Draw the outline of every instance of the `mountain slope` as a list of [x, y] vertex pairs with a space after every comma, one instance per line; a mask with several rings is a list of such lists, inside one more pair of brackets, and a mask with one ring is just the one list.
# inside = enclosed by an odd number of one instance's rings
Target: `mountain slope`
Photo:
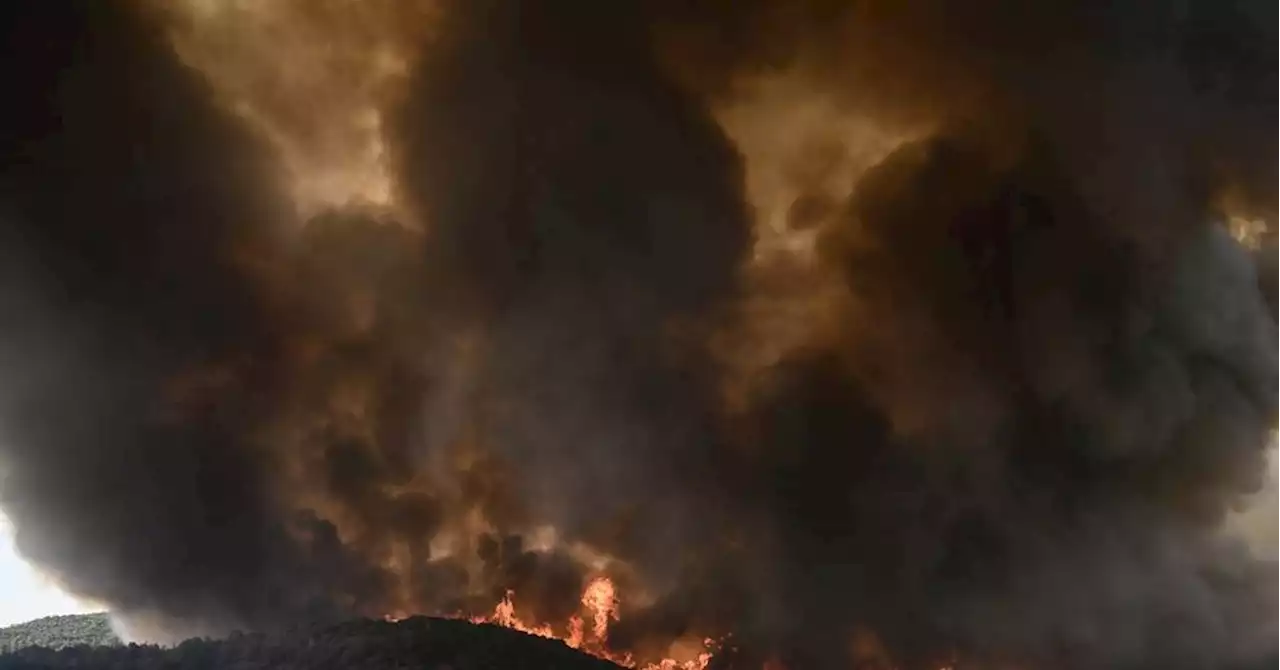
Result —
[[59, 650], [31, 648], [0, 655], [0, 670], [113, 670], [127, 668], [134, 670], [332, 670], [391, 670], [412, 668], [426, 670], [497, 670], [516, 667], [525, 670], [617, 670], [619, 666], [573, 650], [559, 641], [532, 636], [497, 626], [416, 616], [396, 623], [369, 620], [355, 621], [279, 635], [236, 635], [224, 640], [189, 640], [169, 649], [143, 645], [96, 647], [70, 647]]
[[10, 651], [32, 646], [37, 646], [55, 649], [80, 645], [98, 646], [119, 644], [119, 640], [112, 630], [106, 612], [80, 615], [50, 616], [6, 627], [0, 629], [0, 651]]

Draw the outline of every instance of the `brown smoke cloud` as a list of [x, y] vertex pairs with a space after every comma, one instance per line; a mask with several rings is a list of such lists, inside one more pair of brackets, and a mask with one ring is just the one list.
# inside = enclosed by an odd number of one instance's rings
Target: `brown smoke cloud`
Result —
[[433, 3], [392, 0], [366, 2], [273, 0], [248, 3], [196, 0], [172, 2], [141, 2], [137, 5], [166, 27], [166, 39], [180, 59], [209, 80], [219, 105], [236, 115], [273, 148], [289, 177], [289, 194], [304, 219], [327, 209], [350, 204], [390, 208], [395, 198], [395, 185], [383, 129], [385, 112], [394, 103], [423, 40], [430, 39], [435, 21]]
[[1265, 444], [1276, 420], [1274, 8], [1243, 2], [1163, 5], [901, 2], [410, 2], [183, 4], [168, 7], [19, 2], [5, 8], [3, 70], [17, 100], [0, 114], [0, 229], [4, 236], [0, 309], [0, 499], [25, 555], [154, 637], [270, 627], [342, 615], [483, 614], [513, 590], [521, 618], [565, 629], [590, 578], [608, 574], [622, 597], [607, 645], [648, 661], [693, 638], [731, 636], [724, 667], [756, 667], [773, 655], [792, 668], [841, 667], [876, 656], [913, 668], [961, 659], [975, 667], [1250, 667], [1275, 659], [1275, 553], [1260, 557], [1221, 529], [1230, 512], [1264, 483]]

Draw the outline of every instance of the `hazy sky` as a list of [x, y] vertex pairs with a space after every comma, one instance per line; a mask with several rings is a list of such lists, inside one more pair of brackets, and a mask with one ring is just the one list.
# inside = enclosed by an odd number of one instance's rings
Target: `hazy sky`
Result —
[[17, 553], [13, 544], [12, 529], [7, 518], [0, 514], [0, 627], [49, 615], [88, 612], [102, 609], [79, 602], [59, 589], [40, 573], [25, 562]]

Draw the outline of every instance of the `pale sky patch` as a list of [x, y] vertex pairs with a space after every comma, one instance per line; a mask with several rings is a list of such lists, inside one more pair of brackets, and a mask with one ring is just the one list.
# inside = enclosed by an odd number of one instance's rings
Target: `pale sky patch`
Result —
[[81, 602], [63, 591], [47, 577], [24, 560], [18, 553], [13, 541], [13, 529], [8, 519], [0, 512], [0, 626], [5, 626], [55, 614], [73, 614], [100, 611], [101, 607]]

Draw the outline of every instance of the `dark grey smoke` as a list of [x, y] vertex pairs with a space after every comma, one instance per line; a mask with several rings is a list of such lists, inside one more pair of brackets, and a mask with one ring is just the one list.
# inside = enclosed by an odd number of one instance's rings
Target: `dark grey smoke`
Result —
[[[1033, 667], [1221, 667], [1275, 657], [1275, 565], [1259, 563], [1214, 531], [1227, 505], [1262, 484], [1266, 432], [1276, 421], [1274, 278], [1258, 293], [1250, 256], [1211, 223], [1222, 191], [1236, 190], [1237, 206], [1275, 221], [1275, 9], [1257, 4], [1054, 6], [995, 2], [957, 7], [944, 3], [864, 3], [845, 11], [815, 4], [794, 23], [740, 21], [744, 33], [786, 45], [799, 69], [854, 110], [891, 122], [919, 120], [942, 126], [939, 136], [901, 148], [860, 180], [846, 205], [828, 221], [818, 244], [825, 263], [844, 277], [852, 297], [845, 346], [781, 366], [758, 414], [764, 441], [775, 445], [747, 499], [764, 501], [775, 521], [783, 577], [779, 609], [795, 613], [801, 649], [832, 649], [854, 624], [867, 625], [906, 659], [933, 663], [949, 645], [969, 658], [1031, 662]], [[721, 59], [760, 67], [737, 47], [756, 43], [739, 35], [719, 44]], [[776, 65], [777, 50], [756, 52]]]
[[[158, 35], [111, 3], [7, 3], [0, 68], [12, 101], [0, 113], [0, 249], [3, 389], [0, 393], [0, 493], [22, 552], [58, 576], [72, 591], [105, 602], [124, 613], [157, 614], [175, 632], [258, 625], [324, 598], [303, 549], [285, 535], [285, 512], [273, 483], [275, 463], [253, 444], [255, 432], [277, 408], [277, 327], [251, 281], [247, 267], [272, 253], [269, 223], [284, 212], [273, 188], [272, 165], [234, 122], [212, 109], [208, 91], [170, 56]], [[205, 367], [245, 370], [217, 394], [193, 394], [191, 403], [180, 399], [183, 376], [198, 388]]]
[[1262, 445], [1275, 417], [1275, 327], [1256, 291], [1250, 257], [1219, 229], [1189, 231], [1171, 258], [1146, 259], [1087, 210], [1044, 156], [1030, 155], [1013, 171], [995, 170], [963, 143], [943, 139], [904, 147], [862, 179], [846, 209], [821, 242], [825, 258], [842, 271], [856, 300], [847, 349], [783, 368], [760, 416], [764, 439], [777, 445], [755, 498], [784, 513], [777, 521], [779, 550], [792, 569], [782, 596], [787, 611], [829, 612], [845, 625], [868, 624], [901, 653], [938, 654], [938, 640], [947, 640], [969, 658], [1031, 661], [1034, 667], [1218, 667], [1274, 650], [1274, 564], [1259, 564], [1216, 532], [1227, 501], [1262, 484]]
[[[570, 3], [448, 2], [395, 125], [401, 185], [426, 227], [420, 234], [358, 211], [327, 213], [286, 238], [271, 166], [146, 28], [105, 4], [7, 6], [2, 71], [16, 101], [0, 110], [0, 229], [3, 233], [0, 428], [3, 507], [18, 527], [20, 548], [80, 593], [158, 620], [168, 632], [270, 626], [307, 617], [400, 610], [481, 613], [509, 588], [537, 616], [558, 621], [573, 613], [587, 569], [567, 551], [579, 541], [622, 560], [608, 569], [626, 594], [647, 590], [657, 602], [625, 613], [609, 644], [650, 655], [683, 634], [734, 634], [743, 668], [777, 653], [793, 668], [847, 666], [856, 630], [872, 631], [900, 666], [933, 667], [954, 655], [981, 667], [1098, 668], [1260, 667], [1276, 655], [1276, 569], [1218, 532], [1224, 512], [1261, 484], [1266, 435], [1277, 419], [1274, 232], [1252, 256], [1217, 225], [1227, 211], [1275, 219], [1275, 6], [1215, 1], [1146, 6], [1080, 3]], [[933, 128], [860, 177], [848, 199], [812, 211], [821, 274], [841, 286], [836, 337], [791, 353], [751, 381], [746, 408], [726, 409], [713, 335], [731, 328], [755, 286], [742, 280], [753, 242], [741, 158], [709, 110], [736, 100], [740, 84], [776, 71], [800, 78], [847, 110], [892, 128]], [[810, 287], [790, 274], [762, 289], [799, 300]], [[540, 526], [556, 526], [560, 550], [533, 546]], [[492, 528], [466, 526], [480, 512]]]
[[427, 55], [411, 101], [402, 116], [406, 187], [430, 226], [426, 260], [439, 294], [432, 304], [480, 331], [484, 353], [478, 439], [520, 475], [519, 487], [533, 519], [550, 519], [571, 536], [629, 533], [616, 526], [629, 523], [643, 535], [607, 539], [631, 545], [654, 564], [669, 559], [690, 518], [679, 511], [696, 504], [702, 480], [714, 479], [713, 382], [703, 343], [708, 317], [733, 298], [736, 270], [751, 241], [739, 160], [730, 143], [699, 103], [662, 76], [637, 5], [629, 3], [590, 9], [575, 4], [482, 2], [455, 7], [441, 31], [446, 37]]

